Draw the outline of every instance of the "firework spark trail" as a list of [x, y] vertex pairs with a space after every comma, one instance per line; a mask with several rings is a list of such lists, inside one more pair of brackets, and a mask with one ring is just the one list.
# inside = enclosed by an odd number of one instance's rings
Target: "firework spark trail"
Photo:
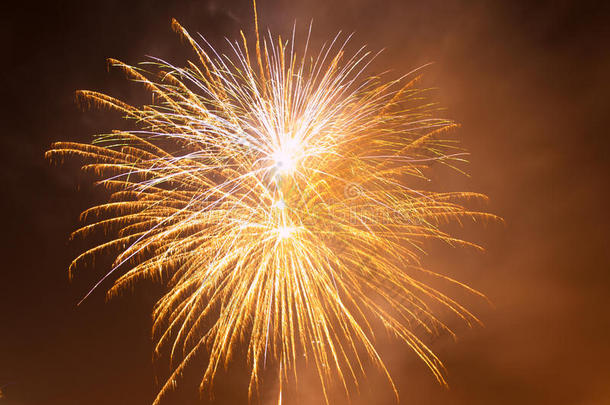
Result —
[[261, 40], [256, 19], [256, 39], [253, 56], [243, 32], [241, 42], [230, 42], [233, 56], [219, 55], [207, 42], [197, 43], [175, 20], [172, 27], [191, 45], [198, 59], [182, 69], [155, 58], [144, 69], [109, 60], [133, 79], [143, 84], [154, 96], [152, 105], [136, 107], [95, 91], [78, 91], [80, 102], [119, 110], [140, 129], [98, 136], [92, 144], [59, 142], [46, 155], [53, 160], [76, 156], [86, 159], [83, 170], [94, 173], [112, 193], [108, 202], [84, 211], [81, 218], [88, 223], [73, 233], [77, 238], [102, 230], [114, 238], [77, 256], [70, 267], [70, 273], [98, 255], [118, 252], [112, 268], [85, 297], [118, 270], [128, 267], [109, 290], [109, 297], [144, 277], [162, 280], [169, 289], [154, 308], [155, 354], [168, 354], [172, 372], [154, 402], [158, 404], [192, 359], [205, 350], [210, 356], [202, 378], [201, 388], [211, 386], [219, 366], [227, 366], [235, 348], [244, 343], [251, 370], [249, 395], [256, 393], [262, 369], [271, 357], [278, 366], [280, 383], [296, 370], [297, 358], [302, 355], [316, 366], [325, 396], [334, 376], [348, 392], [348, 381], [357, 384], [367, 358], [391, 379], [373, 344], [373, 319], [409, 345], [444, 385], [442, 364], [413, 331], [416, 325], [430, 333], [447, 327], [436, 317], [434, 307], [440, 304], [471, 324], [478, 319], [456, 301], [420, 281], [421, 276], [432, 274], [476, 292], [458, 282], [421, 268], [422, 242], [429, 238], [475, 247], [440, 230], [440, 224], [451, 220], [496, 218], [490, 214], [469, 210], [463, 203], [470, 198], [485, 199], [483, 195], [466, 192], [442, 193], [411, 189], [412, 179], [423, 179], [425, 169], [435, 162], [451, 166], [465, 155], [444, 134], [456, 124], [434, 116], [437, 107], [426, 100], [426, 90], [416, 89], [417, 71], [394, 81], [364, 74], [374, 55], [362, 47], [347, 59], [345, 48], [350, 37], [337, 36], [311, 59], [308, 54], [309, 35], [301, 58], [293, 43], [271, 35]]

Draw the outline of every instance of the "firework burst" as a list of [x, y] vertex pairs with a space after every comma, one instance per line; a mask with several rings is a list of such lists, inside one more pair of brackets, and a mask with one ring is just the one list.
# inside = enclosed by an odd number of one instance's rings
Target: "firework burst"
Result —
[[110, 297], [143, 277], [160, 280], [168, 289], [154, 309], [155, 354], [168, 354], [172, 372], [156, 399], [158, 403], [197, 353], [210, 353], [200, 385], [210, 387], [219, 368], [227, 365], [237, 346], [247, 347], [247, 359], [251, 368], [250, 394], [255, 393], [265, 364], [277, 367], [281, 381], [287, 379], [301, 357], [316, 366], [325, 395], [333, 378], [346, 388], [363, 374], [366, 362], [372, 362], [390, 377], [373, 343], [373, 322], [378, 321], [393, 335], [407, 343], [444, 385], [443, 365], [414, 332], [416, 326], [429, 333], [446, 328], [431, 309], [439, 303], [469, 323], [478, 321], [465, 307], [421, 281], [422, 275], [434, 274], [422, 268], [419, 258], [423, 241], [431, 238], [474, 247], [440, 230], [443, 221], [494, 217], [465, 208], [464, 200], [485, 196], [466, 192], [440, 193], [411, 188], [415, 180], [425, 178], [425, 169], [435, 162], [451, 165], [464, 155], [445, 134], [456, 124], [436, 116], [436, 106], [426, 101], [426, 90], [416, 88], [417, 71], [393, 81], [365, 73], [374, 55], [363, 48], [348, 56], [344, 48], [349, 38], [339, 36], [310, 57], [309, 38], [299, 53], [290, 39], [257, 36], [251, 49], [243, 33], [240, 41], [230, 42], [232, 56], [219, 55], [204, 39], [197, 43], [175, 20], [172, 27], [191, 45], [198, 59], [181, 68], [157, 59], [136, 68], [115, 60], [109, 61], [152, 92], [153, 103], [138, 108], [94, 91], [78, 91], [79, 101], [118, 110], [139, 129], [97, 136], [92, 144], [59, 142], [46, 155], [57, 160], [75, 156], [85, 159], [84, 170], [93, 173], [111, 193], [110, 201], [86, 210], [81, 216], [86, 223], [73, 236], [85, 236], [99, 229], [112, 236], [109, 241], [84, 252], [73, 261], [70, 272], [99, 255], [116, 254], [113, 267], [85, 297], [106, 279], [121, 271], [109, 292]]

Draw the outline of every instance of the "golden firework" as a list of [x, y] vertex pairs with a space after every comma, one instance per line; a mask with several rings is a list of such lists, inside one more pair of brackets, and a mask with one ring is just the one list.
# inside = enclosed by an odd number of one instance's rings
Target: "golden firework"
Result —
[[109, 201], [82, 212], [85, 225], [74, 233], [81, 237], [101, 228], [112, 239], [77, 256], [69, 272], [98, 255], [117, 254], [112, 269], [85, 297], [108, 277], [125, 268], [110, 290], [110, 296], [141, 278], [159, 279], [169, 288], [154, 309], [155, 354], [169, 353], [172, 373], [155, 400], [157, 404], [194, 356], [205, 350], [210, 354], [201, 385], [210, 386], [220, 366], [226, 366], [238, 344], [247, 347], [247, 358], [251, 367], [250, 394], [255, 392], [265, 363], [272, 360], [283, 381], [288, 378], [302, 355], [317, 368], [324, 394], [334, 377], [346, 388], [364, 372], [365, 360], [371, 361], [390, 377], [373, 343], [373, 321], [379, 321], [386, 329], [409, 345], [444, 385], [442, 364], [413, 331], [416, 326], [428, 332], [447, 328], [436, 316], [433, 307], [439, 303], [470, 323], [477, 319], [457, 302], [421, 281], [421, 274], [434, 274], [422, 268], [419, 258], [423, 241], [430, 238], [474, 246], [440, 230], [442, 222], [464, 218], [494, 218], [489, 214], [471, 211], [462, 202], [483, 195], [466, 192], [441, 193], [414, 189], [412, 184], [425, 177], [425, 169], [435, 162], [450, 165], [465, 155], [444, 134], [455, 126], [452, 121], [436, 117], [436, 106], [427, 101], [427, 91], [416, 87], [417, 71], [392, 81], [365, 72], [374, 55], [363, 48], [347, 56], [345, 38], [338, 36], [311, 58], [308, 39], [300, 53], [295, 47], [294, 32], [290, 41], [270, 36], [260, 39], [257, 26], [254, 49], [250, 49], [244, 33], [239, 41], [231, 42], [232, 56], [219, 55], [209, 44], [197, 42], [174, 20], [173, 27], [192, 47], [198, 59], [181, 68], [157, 59], [136, 68], [113, 59], [109, 61], [152, 92], [153, 103], [138, 108], [94, 91], [78, 91], [79, 101], [120, 111], [139, 128], [97, 136], [92, 144], [59, 142], [46, 154], [51, 159], [77, 156], [85, 159], [84, 170], [93, 173], [111, 193]]

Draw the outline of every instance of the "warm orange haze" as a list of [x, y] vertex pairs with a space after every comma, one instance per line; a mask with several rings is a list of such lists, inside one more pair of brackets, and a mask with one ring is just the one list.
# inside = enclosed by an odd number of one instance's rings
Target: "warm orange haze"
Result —
[[2, 122], [0, 134], [0, 213], [0, 405], [159, 405], [593, 405], [610, 403], [610, 253], [609, 244], [610, 102], [610, 3], [598, 1], [456, 0], [258, 0], [256, 20], [251, 0], [126, 0], [38, 2], [9, 1], [2, 3]]
[[[422, 68], [397, 78], [369, 70], [375, 55], [365, 47], [352, 52], [345, 50], [351, 37], [339, 34], [320, 49], [312, 50], [307, 36], [303, 45], [292, 39], [258, 34], [251, 45], [244, 36], [230, 45], [234, 53], [220, 56], [204, 39], [196, 40], [174, 20], [173, 28], [192, 48], [195, 58], [182, 68], [156, 58], [134, 67], [112, 59], [109, 63], [152, 92], [152, 104], [135, 107], [98, 91], [78, 91], [80, 104], [118, 110], [138, 128], [97, 135], [92, 143], [56, 142], [46, 156], [52, 161], [76, 159], [111, 192], [109, 200], [82, 212], [83, 226], [72, 235], [75, 239], [107, 234], [107, 241], [80, 254], [70, 266], [71, 273], [94, 266], [99, 255], [114, 255], [114, 265], [83, 299], [109, 277], [120, 274], [108, 296], [148, 278], [168, 288], [153, 310], [154, 355], [168, 363], [171, 370], [154, 403], [161, 403], [168, 390], [178, 389], [186, 367], [201, 368], [201, 390], [211, 389], [218, 370], [230, 366], [235, 352], [246, 356], [250, 369], [249, 396], [257, 397], [263, 369], [276, 368], [280, 399], [283, 384], [297, 384], [297, 365], [302, 362], [316, 368], [325, 399], [327, 389], [341, 387], [349, 398], [371, 363], [388, 378], [388, 388], [398, 393], [376, 345], [375, 328], [381, 326], [423, 360], [440, 384], [446, 384], [443, 364], [421, 339], [423, 335], [454, 334], [438, 313], [451, 311], [469, 325], [480, 323], [475, 316], [446, 292], [425, 282], [432, 277], [476, 295], [484, 296], [456, 280], [422, 267], [423, 242], [434, 238], [452, 246], [479, 247], [444, 230], [445, 224], [498, 219], [493, 215], [469, 207], [469, 200], [485, 200], [482, 194], [461, 191], [437, 192], [427, 176], [433, 164], [462, 170], [466, 154], [455, 138], [453, 121], [443, 118], [430, 90], [417, 87]], [[207, 365], [191, 360], [202, 352], [210, 353]]]

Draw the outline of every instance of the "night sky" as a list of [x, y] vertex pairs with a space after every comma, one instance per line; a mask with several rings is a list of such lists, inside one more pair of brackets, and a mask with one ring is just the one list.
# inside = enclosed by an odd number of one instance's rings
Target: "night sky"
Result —
[[[425, 260], [429, 268], [456, 277], [484, 293], [492, 303], [465, 297], [468, 306], [486, 326], [470, 328], [448, 319], [458, 334], [457, 342], [446, 336], [425, 340], [446, 364], [450, 389], [442, 388], [407, 346], [381, 339], [380, 346], [405, 404], [610, 404], [610, 261], [608, 188], [610, 35], [609, 14], [602, 2], [552, 1], [476, 1], [259, 0], [260, 25], [280, 34], [289, 34], [296, 19], [300, 34], [313, 18], [312, 40], [319, 44], [339, 31], [355, 32], [354, 43], [385, 50], [375, 65], [402, 73], [432, 61], [424, 83], [440, 88], [437, 94], [448, 115], [462, 124], [457, 135], [470, 153], [469, 178], [443, 173], [431, 173], [437, 188], [483, 192], [491, 198], [484, 209], [504, 217], [505, 224], [468, 225], [460, 232], [487, 248], [484, 253], [432, 245]], [[172, 16], [191, 32], [199, 32], [220, 49], [227, 49], [222, 37], [236, 38], [240, 28], [252, 32], [252, 13], [250, 1], [108, 1], [11, 2], [2, 6], [2, 121], [0, 186], [3, 218], [0, 294], [0, 404], [23, 405], [113, 404], [151, 404], [165, 370], [152, 366], [151, 309], [164, 290], [151, 282], [142, 282], [138, 288], [106, 303], [104, 294], [111, 280], [80, 306], [76, 303], [109, 268], [110, 258], [76, 274], [74, 281], [68, 281], [67, 265], [87, 245], [67, 240], [82, 210], [106, 198], [105, 192], [92, 186], [74, 162], [58, 166], [47, 163], [43, 155], [53, 141], [89, 141], [94, 134], [125, 126], [115, 112], [82, 110], [74, 102], [75, 89], [98, 90], [134, 103], [148, 102], [147, 94], [117, 71], [107, 69], [105, 58], [112, 57], [134, 64], [153, 54], [180, 65], [193, 56], [170, 27]], [[197, 366], [186, 375], [179, 392], [167, 398], [166, 404], [245, 404], [246, 369], [239, 364], [220, 375], [214, 401], [197, 393]], [[372, 374], [353, 404], [395, 404], [395, 400], [381, 377]], [[294, 404], [321, 404], [313, 378], [305, 373]], [[270, 380], [263, 390], [260, 403], [269, 404], [276, 384]]]

